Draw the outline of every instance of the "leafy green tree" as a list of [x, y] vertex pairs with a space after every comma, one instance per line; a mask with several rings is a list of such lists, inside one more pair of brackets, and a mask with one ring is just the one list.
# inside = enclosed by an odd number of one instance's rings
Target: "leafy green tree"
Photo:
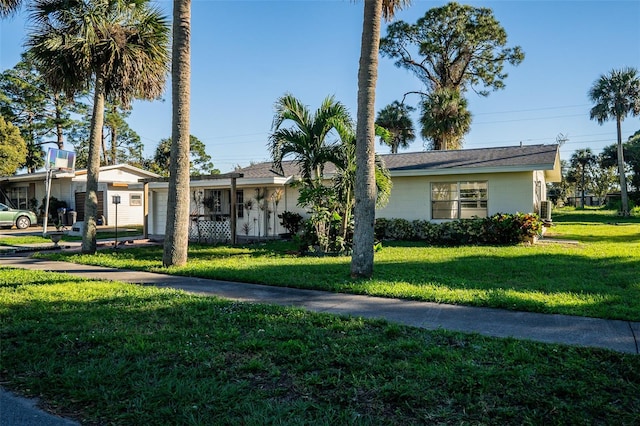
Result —
[[561, 182], [553, 182], [548, 184], [548, 196], [556, 206], [562, 207], [567, 202], [567, 198], [573, 187], [573, 185], [567, 177], [569, 169], [569, 163], [565, 160], [561, 160], [560, 164], [561, 174]]
[[607, 166], [602, 154], [598, 155], [596, 160], [597, 166], [592, 168], [592, 178], [593, 178], [591, 186], [592, 191], [597, 198], [601, 201], [605, 199], [607, 195], [617, 187], [618, 183], [616, 168], [614, 164]]
[[[122, 109], [111, 103], [106, 101], [106, 110], [103, 130], [101, 135], [100, 166], [126, 163], [140, 166], [143, 162], [141, 156], [143, 145], [138, 134], [130, 128], [126, 120], [131, 111]], [[87, 110], [82, 120], [78, 121], [72, 126], [67, 139], [73, 146], [76, 153], [76, 168], [87, 168], [89, 150], [91, 114]]]
[[328, 162], [335, 162], [341, 142], [338, 135], [347, 133], [352, 125], [348, 111], [342, 103], [338, 102], [331, 96], [325, 98], [320, 107], [313, 113], [295, 97], [289, 93], [276, 100], [275, 112], [268, 146], [274, 166], [278, 170], [282, 170], [282, 162], [288, 157], [292, 157], [299, 166], [301, 170], [303, 182], [309, 186], [320, 186], [322, 181], [324, 164]]
[[584, 209], [585, 203], [585, 194], [589, 187], [592, 186], [593, 178], [593, 169], [597, 164], [597, 157], [592, 152], [590, 148], [576, 150], [570, 160], [570, 165], [571, 169], [570, 174], [570, 180], [576, 182], [581, 192], [581, 205]]
[[410, 3], [410, 0], [364, 0], [364, 10], [358, 78], [357, 117], [356, 140], [356, 163], [358, 171], [354, 187], [356, 201], [354, 211], [354, 244], [350, 270], [352, 277], [371, 277], [373, 273], [375, 204], [376, 197], [375, 170], [375, 96], [377, 80], [381, 19], [391, 20], [397, 10]]
[[[640, 191], [640, 131], [638, 131], [628, 138], [627, 142], [623, 143], [623, 155], [625, 162], [625, 170], [628, 168], [631, 172], [630, 183], [632, 188], [636, 191]], [[605, 167], [612, 166], [617, 166], [617, 145], [613, 144], [604, 148], [602, 154], [602, 162]]]
[[636, 116], [640, 114], [640, 78], [636, 69], [631, 67], [618, 70], [613, 70], [599, 77], [589, 91], [589, 97], [594, 104], [590, 112], [590, 118], [601, 124], [610, 119], [615, 119], [617, 131], [617, 163], [621, 192], [622, 214], [626, 216], [630, 214], [629, 209], [624, 156], [622, 138], [621, 123], [627, 115]]
[[131, 110], [123, 108], [115, 104], [110, 104], [105, 115], [105, 123], [103, 135], [103, 147], [105, 143], [105, 140], [109, 139], [108, 149], [103, 149], [103, 153], [105, 158], [105, 164], [113, 165], [123, 163], [142, 163], [142, 155], [143, 145], [138, 134], [132, 129], [129, 126], [125, 119], [130, 116]]
[[25, 165], [30, 173], [44, 165], [44, 154], [41, 145], [54, 139], [58, 149], [64, 149], [64, 133], [75, 122], [71, 118], [71, 113], [76, 112], [75, 103], [61, 92], [56, 92], [50, 89], [28, 53], [23, 53], [21, 60], [11, 69], [5, 70], [0, 76], [0, 91], [3, 95], [0, 99], [0, 112], [15, 125], [20, 128], [21, 133], [26, 142], [29, 151]]
[[173, 0], [173, 7], [172, 67], [171, 71], [172, 87], [172, 140], [170, 160], [167, 217], [163, 250], [163, 266], [180, 266], [186, 264], [188, 257], [188, 228], [190, 221], [189, 214], [190, 200], [189, 196], [190, 176], [190, 117], [190, 87], [191, 69], [190, 65], [191, 55], [190, 43], [191, 25], [191, 0]]
[[[464, 99], [463, 93], [470, 88], [482, 96], [487, 96], [492, 91], [504, 88], [504, 81], [508, 75], [504, 70], [505, 62], [515, 66], [524, 61], [524, 54], [519, 46], [507, 47], [507, 33], [495, 18], [490, 8], [478, 8], [453, 2], [430, 10], [413, 25], [402, 21], [395, 22], [387, 27], [387, 36], [380, 41], [380, 49], [383, 55], [395, 60], [395, 64], [414, 73], [426, 89], [426, 92], [416, 92], [424, 97], [436, 93], [435, 98], [423, 100], [423, 123], [431, 123], [424, 108], [435, 105], [452, 95], [447, 92], [438, 94], [439, 90], [456, 91], [459, 96], [453, 99]], [[458, 134], [459, 141], [469, 128], [464, 131], [458, 130], [449, 134]], [[453, 143], [449, 141], [446, 146], [461, 146], [460, 142]], [[468, 116], [458, 122], [463, 123], [469, 120], [469, 127], [471, 118]], [[461, 113], [468, 114], [465, 108], [458, 108]], [[432, 139], [435, 146], [441, 146], [440, 142]], [[423, 128], [423, 134], [431, 134]]]
[[0, 176], [9, 176], [14, 174], [24, 164], [27, 153], [27, 147], [25, 142], [20, 133], [19, 129], [11, 123], [5, 121], [4, 117], [0, 114]]
[[434, 150], [461, 149], [463, 136], [469, 131], [472, 119], [471, 115], [467, 108], [467, 101], [457, 90], [448, 88], [440, 88], [423, 97], [422, 106], [421, 105], [422, 113], [420, 119], [422, 127], [422, 134], [423, 138], [430, 141], [430, 148]]
[[168, 51], [169, 29], [167, 22], [158, 9], [149, 6], [145, 1], [105, 0], [33, 0], [30, 17], [33, 28], [27, 42], [37, 66], [42, 72], [45, 80], [55, 90], [62, 90], [71, 95], [89, 87], [93, 88], [93, 100], [87, 173], [85, 212], [85, 225], [83, 229], [82, 253], [92, 253], [96, 251], [97, 188], [100, 163], [100, 154], [106, 99], [128, 106], [133, 99], [155, 99], [162, 93], [168, 69], [169, 57]]
[[[190, 137], [190, 168], [192, 175], [204, 175], [219, 174], [220, 170], [215, 168], [210, 156], [206, 152], [206, 147], [202, 141], [192, 135]], [[157, 147], [152, 161], [147, 164], [148, 169], [163, 176], [168, 176], [168, 172], [170, 164], [170, 157], [172, 142], [170, 137], [161, 141]]]
[[415, 132], [410, 113], [416, 109], [399, 101], [395, 101], [379, 111], [376, 119], [375, 124], [385, 129], [390, 133], [389, 137], [385, 137], [381, 138], [381, 144], [385, 144], [389, 146], [392, 154], [397, 153], [399, 148], [408, 148], [409, 144], [416, 139]]

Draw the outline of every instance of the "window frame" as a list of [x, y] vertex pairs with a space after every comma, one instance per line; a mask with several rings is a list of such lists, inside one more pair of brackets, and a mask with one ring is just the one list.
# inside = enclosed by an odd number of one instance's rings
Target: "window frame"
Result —
[[244, 218], [244, 190], [240, 189], [241, 190], [236, 190], [236, 217], [241, 219]]
[[143, 195], [141, 194], [130, 193], [129, 196], [129, 205], [132, 206], [142, 206], [143, 202], [142, 203]]
[[[431, 198], [431, 220], [457, 220], [462, 218], [483, 217], [488, 217], [488, 203], [489, 195], [488, 186], [488, 181], [484, 180], [473, 181], [471, 180], [465, 180], [461, 181], [453, 181], [431, 182], [430, 194]], [[484, 210], [484, 215], [475, 214], [480, 210]], [[450, 212], [451, 214], [445, 216], [444, 212]], [[475, 202], [475, 207], [468, 205]], [[474, 211], [474, 214], [470, 214], [469, 211]], [[440, 205], [445, 207], [436, 208]], [[469, 188], [465, 186], [472, 186]]]
[[10, 202], [16, 209], [24, 210], [28, 210], [29, 206], [28, 190], [28, 186], [16, 186], [9, 188], [7, 196]]

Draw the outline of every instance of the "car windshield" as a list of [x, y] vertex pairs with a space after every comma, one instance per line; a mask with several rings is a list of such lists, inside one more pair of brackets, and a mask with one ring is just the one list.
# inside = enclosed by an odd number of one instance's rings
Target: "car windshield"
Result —
[[0, 203], [0, 210], [7, 210], [10, 208], [7, 205]]

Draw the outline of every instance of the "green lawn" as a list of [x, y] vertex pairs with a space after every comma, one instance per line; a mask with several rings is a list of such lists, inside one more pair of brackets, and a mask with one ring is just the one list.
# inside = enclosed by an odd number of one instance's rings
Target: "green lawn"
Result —
[[[37, 235], [0, 235], [0, 246], [30, 245], [51, 243], [52, 245], [50, 238], [42, 236], [42, 233]], [[118, 230], [118, 240], [127, 236], [137, 236], [142, 234], [142, 226], [134, 226], [132, 227], [125, 227]], [[115, 232], [111, 228], [97, 231], [97, 239], [109, 239], [115, 237]], [[81, 241], [82, 238], [78, 236], [64, 235], [61, 241]], [[55, 231], [55, 229], [51, 227], [50, 231]]]
[[[0, 268], [0, 379], [3, 386], [28, 396], [38, 396], [52, 412], [75, 417], [84, 424], [138, 425], [253, 425], [276, 424], [286, 425], [541, 424], [636, 424], [640, 407], [640, 356], [599, 350], [415, 329], [383, 322], [304, 312], [298, 309], [239, 303], [170, 290], [119, 283], [88, 281], [62, 274]], [[268, 253], [241, 254], [245, 261], [267, 257]]]
[[349, 277], [349, 257], [300, 257], [290, 253], [294, 247], [291, 243], [273, 243], [240, 247], [191, 245], [189, 253], [189, 262], [185, 267], [164, 269], [161, 263], [161, 247], [102, 252], [92, 256], [64, 253], [46, 253], [41, 256], [83, 263], [246, 282], [440, 302], [548, 313], [556, 313], [625, 320], [640, 321], [640, 218], [620, 218], [613, 212], [571, 210], [554, 214], [554, 224], [546, 236], [556, 239], [579, 240], [579, 244], [563, 243], [495, 247], [491, 246], [435, 247], [419, 243], [385, 242], [383, 250], [375, 254], [375, 277], [370, 280], [354, 280]]

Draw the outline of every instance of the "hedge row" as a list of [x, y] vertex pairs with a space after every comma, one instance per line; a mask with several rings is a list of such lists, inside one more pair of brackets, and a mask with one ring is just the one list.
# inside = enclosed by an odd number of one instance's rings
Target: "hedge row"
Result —
[[512, 214], [498, 213], [490, 217], [485, 218], [463, 219], [439, 223], [435, 223], [425, 220], [418, 220], [410, 221], [403, 219], [393, 219], [377, 218], [375, 224], [375, 232], [377, 240], [396, 240], [423, 241], [429, 244], [436, 245], [507, 245], [530, 240], [533, 236], [541, 234], [543, 223], [537, 215], [520, 213]]

